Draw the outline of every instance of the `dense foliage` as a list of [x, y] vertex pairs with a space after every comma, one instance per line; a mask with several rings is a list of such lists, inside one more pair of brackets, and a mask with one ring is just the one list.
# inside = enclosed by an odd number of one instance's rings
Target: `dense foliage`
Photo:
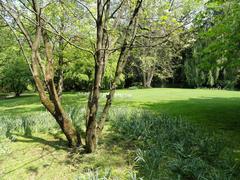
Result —
[[23, 60], [24, 59], [19, 58], [18, 60], [10, 60], [5, 64], [3, 66], [1, 70], [0, 71], [0, 83], [1, 89], [5, 92], [14, 92], [15, 94], [15, 96], [21, 96], [19, 95], [25, 91], [23, 90], [27, 90], [28, 86], [31, 86], [32, 82], [31, 81], [32, 79], [28, 68], [26, 64]]
[[226, 1], [218, 1], [210, 1], [206, 4], [205, 8], [197, 17], [195, 21], [195, 26], [192, 28], [196, 28], [197, 32], [196, 36], [197, 40], [191, 51], [193, 52], [188, 55], [190, 56], [185, 64], [185, 69], [187, 80], [190, 86], [197, 87], [205, 86], [209, 87], [234, 88], [238, 84], [239, 76], [239, 42], [240, 38], [239, 34], [240, 18], [240, 6], [239, 2], [234, 0]]
[[[129, 56], [127, 66], [124, 72], [119, 83], [119, 88], [123, 87], [140, 86], [150, 87], [151, 86], [158, 87], [166, 85], [192, 87], [202, 87], [231, 88], [238, 87], [239, 81], [238, 74], [239, 60], [239, 12], [240, 6], [237, 0], [224, 1], [222, 0], [201, 1], [163, 1], [160, 3], [156, 1], [145, 1], [143, 5], [143, 11], [139, 16], [139, 31], [136, 37], [136, 43]], [[89, 15], [84, 14], [84, 7], [80, 7], [79, 15], [81, 18], [81, 22], [77, 20], [74, 13], [77, 9], [76, 4], [69, 2], [64, 2], [61, 7], [55, 8], [53, 3], [45, 10], [49, 16], [48, 19], [55, 27], [58, 32], [62, 34], [65, 38], [69, 36], [71, 43], [58, 37], [52, 36], [53, 40], [56, 41], [56, 51], [55, 55], [59, 62], [56, 62], [56, 69], [55, 80], [59, 78], [59, 72], [63, 71], [64, 82], [63, 84], [65, 91], [74, 90], [89, 90], [91, 83], [94, 78], [94, 60], [89, 53], [75, 47], [82, 46], [92, 49], [95, 34], [94, 25]], [[4, 57], [8, 56], [9, 61], [13, 61], [21, 56], [21, 52], [16, 41], [9, 41], [15, 38], [10, 29], [5, 26], [3, 21], [1, 21], [2, 26], [1, 29], [1, 40], [5, 43], [1, 44], [2, 56], [0, 62], [2, 65]], [[111, 86], [117, 61], [117, 54], [115, 52], [107, 63], [103, 81], [102, 89], [107, 89]], [[115, 37], [120, 31], [122, 27], [120, 25], [120, 29], [112, 30], [111, 35]], [[17, 53], [10, 53], [9, 47], [18, 51]], [[29, 83], [19, 80], [22, 87]], [[77, 28], [70, 27], [73, 22]], [[12, 92], [14, 88], [5, 88]], [[53, 17], [57, 13], [59, 18]], [[12, 70], [6, 67], [4, 73], [7, 73], [6, 69]], [[177, 6], [179, 2], [183, 6]], [[18, 63], [24, 64], [23, 60]]]

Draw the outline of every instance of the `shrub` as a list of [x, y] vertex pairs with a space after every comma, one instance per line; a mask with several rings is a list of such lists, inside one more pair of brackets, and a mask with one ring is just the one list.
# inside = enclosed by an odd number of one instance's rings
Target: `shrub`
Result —
[[20, 59], [17, 61], [14, 59], [4, 65], [0, 72], [0, 86], [7, 92], [14, 92], [15, 94], [15, 96], [19, 96], [26, 90], [28, 85], [32, 83], [32, 79], [30, 73], [26, 64], [24, 60], [22, 59]]

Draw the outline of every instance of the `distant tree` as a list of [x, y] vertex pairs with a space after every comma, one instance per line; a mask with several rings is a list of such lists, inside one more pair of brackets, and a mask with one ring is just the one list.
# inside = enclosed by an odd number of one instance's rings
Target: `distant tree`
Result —
[[144, 13], [142, 13], [139, 19], [140, 28], [139, 33], [136, 39], [136, 46], [139, 46], [139, 48], [133, 50], [135, 55], [139, 60], [134, 63], [133, 65], [139, 68], [142, 73], [142, 83], [144, 87], [151, 87], [151, 85], [153, 78], [159, 79], [162, 84], [165, 80], [173, 77], [174, 71], [178, 64], [177, 59], [181, 59], [181, 51], [188, 47], [191, 42], [192, 37], [185, 34], [189, 34], [189, 29], [185, 27], [190, 23], [192, 18], [191, 16], [193, 8], [199, 3], [196, 1], [191, 1], [191, 6], [188, 4], [190, 1], [149, 1], [145, 0], [144, 3]]
[[19, 59], [18, 57], [18, 60], [9, 60], [3, 67], [0, 72], [0, 84], [5, 91], [10, 92], [14, 92], [16, 97], [20, 96], [27, 88], [27, 86], [31, 84], [32, 82], [31, 74], [27, 66], [27, 65], [23, 59], [21, 59], [21, 55]]
[[14, 92], [16, 97], [17, 96], [21, 96], [19, 95], [24, 92], [23, 91], [27, 89], [27, 86], [32, 84], [32, 81], [31, 74], [26, 63], [21, 54], [21, 51], [17, 45], [12, 41], [10, 40], [15, 37], [10, 33], [8, 27], [1, 20], [0, 25], [0, 35], [1, 33], [0, 41], [2, 42], [0, 45], [0, 89], [1, 91], [10, 92]]
[[233, 88], [236, 84], [239, 79], [240, 61], [240, 56], [239, 54], [240, 48], [239, 44], [240, 38], [239, 28], [240, 24], [240, 8], [239, 1], [235, 0], [224, 1], [220, 0], [211, 0], [204, 6], [203, 10], [197, 17], [194, 24], [194, 28], [196, 32], [196, 36], [195, 36], [197, 40], [192, 49], [192, 53], [188, 59], [185, 64], [185, 71], [187, 79], [189, 84], [195, 87], [201, 86], [214, 87], [229, 88]]

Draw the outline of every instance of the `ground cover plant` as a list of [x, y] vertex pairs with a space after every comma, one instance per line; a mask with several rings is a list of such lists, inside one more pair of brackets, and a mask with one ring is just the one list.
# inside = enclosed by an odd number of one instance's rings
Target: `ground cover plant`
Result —
[[175, 118], [164, 115], [157, 116], [146, 111], [137, 110], [129, 111], [125, 109], [120, 109], [120, 112], [117, 112], [111, 122], [113, 128], [118, 134], [119, 138], [123, 138], [127, 142], [133, 146], [135, 146], [135, 165], [138, 172], [138, 176], [147, 179], [239, 179], [240, 166], [239, 162], [236, 162], [232, 152], [221, 138], [200, 128], [190, 125], [179, 118]]

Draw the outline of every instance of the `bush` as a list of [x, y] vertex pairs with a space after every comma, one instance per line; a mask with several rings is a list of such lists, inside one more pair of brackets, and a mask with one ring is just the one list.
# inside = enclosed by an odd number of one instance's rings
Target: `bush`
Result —
[[23, 59], [14, 60], [16, 59], [14, 59], [4, 65], [0, 72], [0, 86], [7, 92], [14, 92], [15, 94], [15, 96], [19, 96], [26, 90], [28, 85], [32, 83], [32, 79], [30, 71], [28, 69], [27, 65]]
[[240, 179], [240, 168], [239, 166], [232, 156], [232, 151], [226, 147], [225, 141], [216, 135], [215, 135], [193, 126], [183, 121], [179, 118], [173, 118], [165, 115], [159, 116], [150, 112], [138, 110], [136, 111], [127, 111], [124, 109], [120, 109], [110, 114], [111, 124], [112, 128], [118, 135], [126, 140], [130, 141], [136, 145], [136, 156], [135, 161], [138, 172], [138, 176], [147, 179], [227, 179]]

